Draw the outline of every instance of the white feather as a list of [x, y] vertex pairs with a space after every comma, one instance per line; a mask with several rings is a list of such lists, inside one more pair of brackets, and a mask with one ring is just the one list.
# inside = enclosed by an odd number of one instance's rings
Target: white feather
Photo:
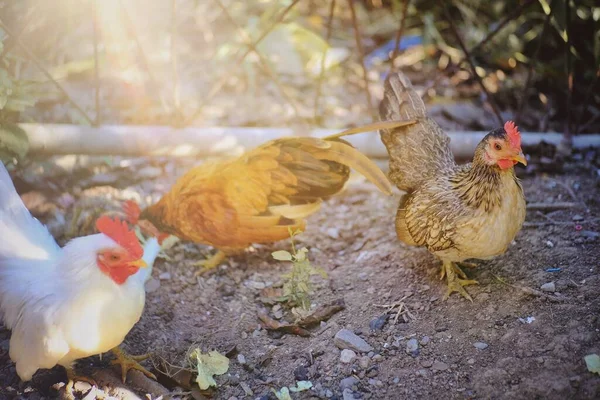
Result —
[[10, 357], [15, 362], [18, 375], [26, 382], [39, 368], [51, 368], [57, 364], [67, 366], [77, 359], [105, 352], [119, 345], [142, 314], [145, 300], [144, 283], [151, 272], [152, 265], [160, 249], [156, 239], [149, 239], [144, 248], [144, 259], [148, 265], [120, 286], [99, 270], [96, 261], [96, 254], [99, 250], [120, 247], [117, 243], [104, 234], [92, 235], [71, 240], [63, 249], [59, 248], [44, 226], [30, 215], [16, 192], [4, 167], [0, 164], [0, 269], [0, 314], [5, 324], [12, 332], [10, 343]]

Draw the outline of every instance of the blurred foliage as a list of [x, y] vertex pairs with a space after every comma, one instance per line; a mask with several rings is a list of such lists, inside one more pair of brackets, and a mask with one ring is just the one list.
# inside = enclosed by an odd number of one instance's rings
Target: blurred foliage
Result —
[[[143, 0], [97, 1], [102, 118], [105, 123], [169, 124], [176, 115], [194, 116], [207, 94], [221, 85], [199, 115], [205, 124], [266, 126], [318, 121], [330, 126], [365, 123], [370, 114], [363, 92], [365, 88], [360, 67], [362, 60], [366, 64], [371, 84], [381, 83], [387, 74], [406, 0], [353, 0], [365, 54], [364, 61], [358, 56], [349, 4], [344, 0], [337, 0], [332, 23], [328, 26], [331, 1], [301, 0], [280, 20], [281, 13], [293, 0], [217, 0], [208, 2], [196, 0], [152, 1], [153, 7], [146, 7]], [[600, 8], [595, 0], [447, 0], [410, 0], [395, 68], [408, 72], [416, 87], [424, 87], [429, 100], [444, 101], [467, 98], [480, 103], [481, 93], [447, 20], [449, 15], [468, 49], [478, 48], [471, 54], [476, 70], [502, 110], [512, 116], [525, 99], [527, 119], [525, 129], [560, 130], [568, 112], [567, 32], [570, 32], [570, 59], [573, 78], [572, 117], [582, 119], [585, 131], [600, 130], [600, 96], [591, 89], [597, 80], [600, 57]], [[18, 1], [0, 0], [0, 18], [15, 31], [22, 32], [22, 40], [86, 112], [93, 110], [95, 81], [91, 0], [24, 0]], [[45, 90], [36, 108], [36, 121], [77, 123], [81, 116], [54, 90]], [[274, 22], [278, 25], [257, 45], [261, 58], [252, 52], [240, 63], [240, 55], [248, 51], [247, 38], [256, 41]], [[523, 6], [487, 44], [478, 46], [487, 35]], [[38, 72], [26, 58], [23, 62], [29, 78]], [[528, 91], [524, 90], [530, 65], [534, 71]], [[552, 14], [546, 32], [542, 35], [548, 14]], [[253, 107], [239, 107], [252, 99]], [[541, 119], [550, 119], [552, 123], [542, 126]], [[314, 97], [322, 95], [323, 101], [317, 104]], [[15, 96], [11, 103], [17, 105], [20, 99]], [[277, 74], [277, 83], [268, 69]], [[330, 27], [331, 37], [325, 40]]]
[[0, 161], [7, 163], [22, 159], [27, 153], [29, 146], [28, 138], [25, 132], [15, 123], [20, 113], [35, 105], [35, 97], [34, 92], [35, 86], [34, 82], [20, 79], [14, 71], [18, 70], [18, 64], [23, 61], [15, 56], [9, 51], [5, 51], [4, 42], [0, 42]]

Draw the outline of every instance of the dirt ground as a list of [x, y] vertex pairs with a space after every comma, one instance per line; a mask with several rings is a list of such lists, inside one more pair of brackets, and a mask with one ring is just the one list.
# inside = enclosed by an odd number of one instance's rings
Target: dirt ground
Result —
[[[599, 179], [595, 168], [584, 167], [581, 160], [566, 165], [562, 173], [523, 173], [523, 186], [529, 203], [576, 203], [568, 209], [528, 210], [526, 224], [506, 254], [490, 261], [477, 261], [478, 267], [466, 272], [481, 285], [467, 287], [474, 299], [472, 303], [455, 294], [442, 302], [445, 286], [438, 278], [439, 262], [424, 249], [412, 248], [398, 242], [392, 225], [400, 193], [388, 198], [364, 182], [354, 181], [343, 194], [324, 203], [322, 210], [310, 218], [306, 232], [297, 238], [300, 245], [308, 247], [311, 261], [327, 270], [328, 278], [314, 277], [313, 307], [343, 299], [346, 308], [312, 330], [309, 338], [264, 330], [256, 314], [262, 309], [277, 317], [277, 309], [263, 303], [264, 290], [279, 286], [290, 265], [271, 259], [271, 251], [290, 248], [289, 241], [256, 247], [230, 260], [211, 275], [195, 278], [192, 263], [214, 252], [208, 247], [179, 243], [166, 252], [171, 260], [157, 259], [147, 297], [145, 313], [126, 339], [125, 348], [133, 354], [153, 352], [153, 360], [147, 364], [158, 374], [161, 385], [149, 398], [168, 393], [177, 398], [254, 399], [276, 398], [271, 390], [294, 385], [296, 380], [310, 380], [314, 389], [291, 395], [296, 399], [322, 398], [339, 399], [600, 399], [600, 377], [587, 371], [583, 356], [600, 352], [600, 212]], [[159, 373], [167, 361], [174, 365], [186, 365], [186, 354], [192, 347], [218, 351], [231, 357], [229, 372], [216, 378], [219, 387], [203, 394], [185, 387], [191, 376], [183, 374], [178, 383]], [[0, 329], [0, 398], [47, 399], [58, 396], [55, 383], [66, 379], [62, 368], [39, 372], [30, 383], [20, 383], [8, 356], [9, 331]], [[80, 361], [79, 366], [101, 382], [112, 379], [113, 384], [84, 398], [136, 398], [125, 389], [151, 386], [134, 373], [134, 381], [122, 386], [106, 362], [96, 357]], [[340, 350], [334, 343], [334, 335], [343, 328], [353, 331], [373, 346], [373, 351], [358, 356], [348, 364], [340, 362]], [[83, 192], [116, 200], [135, 190], [157, 194], [167, 189], [170, 179], [160, 179], [120, 189], [97, 187]], [[394, 321], [398, 308], [393, 309], [384, 325], [372, 328], [376, 319], [387, 313], [386, 305], [400, 302], [407, 312]], [[540, 286], [553, 281], [556, 292], [542, 291]], [[68, 221], [73, 204], [64, 206]], [[83, 399], [89, 387], [79, 385]], [[143, 398], [146, 393], [132, 390]], [[82, 193], [73, 196], [81, 201]]]

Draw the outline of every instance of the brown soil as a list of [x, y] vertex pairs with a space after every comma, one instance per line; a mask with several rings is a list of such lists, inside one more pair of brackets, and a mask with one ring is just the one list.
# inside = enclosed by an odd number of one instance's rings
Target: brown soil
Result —
[[[205, 395], [218, 399], [274, 397], [270, 389], [294, 385], [295, 378], [311, 380], [315, 389], [291, 396], [295, 398], [342, 398], [341, 380], [351, 376], [358, 378], [352, 389], [354, 398], [371, 399], [421, 398], [426, 399], [600, 399], [600, 377], [587, 371], [583, 356], [600, 352], [599, 314], [600, 308], [600, 239], [593, 234], [600, 231], [600, 201], [596, 171], [570, 164], [563, 174], [525, 176], [523, 183], [528, 201], [549, 203], [575, 201], [582, 205], [570, 209], [541, 213], [529, 210], [526, 225], [506, 254], [490, 261], [477, 261], [478, 267], [466, 272], [481, 285], [468, 287], [473, 303], [453, 294], [448, 301], [441, 300], [446, 288], [438, 278], [439, 262], [424, 249], [408, 247], [398, 242], [392, 226], [399, 195], [388, 198], [362, 182], [352, 184], [343, 194], [327, 202], [319, 213], [310, 218], [307, 231], [298, 238], [300, 244], [308, 247], [311, 260], [328, 271], [328, 279], [315, 277], [314, 306], [343, 298], [346, 308], [316, 328], [308, 338], [263, 330], [256, 313], [265, 306], [260, 300], [262, 287], [277, 286], [290, 265], [270, 259], [272, 250], [289, 249], [289, 241], [260, 247], [234, 258], [211, 275], [195, 279], [192, 263], [211, 253], [211, 249], [181, 242], [168, 251], [171, 260], [158, 259], [153, 274], [161, 288], [148, 293], [145, 314], [128, 336], [125, 347], [132, 353], [154, 352], [155, 367], [162, 359], [184, 366], [187, 350], [198, 345], [203, 351], [216, 350], [231, 355], [229, 372], [216, 378], [219, 387]], [[57, 396], [51, 385], [65, 378], [62, 368], [39, 372], [31, 383], [21, 384], [8, 357], [9, 331], [0, 331], [0, 397], [33, 399]], [[361, 354], [351, 365], [340, 363], [340, 350], [334, 345], [333, 336], [344, 327], [362, 336], [375, 350], [359, 363]], [[368, 324], [387, 311], [382, 305], [402, 300], [412, 316], [394, 323], [394, 310], [382, 330], [372, 331]], [[95, 357], [80, 362], [84, 370], [107, 367]], [[162, 375], [159, 381], [174, 393], [188, 392]], [[405, 347], [412, 337], [420, 341], [418, 353], [408, 354]], [[556, 293], [541, 292], [540, 285], [554, 281]], [[489, 345], [481, 351], [473, 345], [478, 341]], [[246, 364], [238, 363], [238, 353], [244, 356]], [[550, 268], [560, 268], [559, 272], [546, 272]], [[529, 324], [525, 320], [528, 316], [536, 319]], [[250, 389], [253, 395], [246, 395], [243, 388]], [[165, 190], [154, 185], [150, 190]]]

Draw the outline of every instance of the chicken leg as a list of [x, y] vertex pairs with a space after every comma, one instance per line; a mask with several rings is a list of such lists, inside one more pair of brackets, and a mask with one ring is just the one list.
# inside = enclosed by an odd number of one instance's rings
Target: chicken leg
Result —
[[139, 364], [138, 362], [146, 359], [151, 355], [147, 354], [138, 356], [133, 356], [128, 354], [119, 347], [115, 347], [110, 351], [115, 355], [116, 359], [111, 362], [112, 364], [116, 364], [121, 366], [122, 379], [123, 383], [125, 383], [127, 376], [128, 371], [131, 369], [135, 369], [140, 371], [153, 380], [157, 379], [155, 375]]
[[65, 392], [66, 396], [70, 399], [74, 399], [75, 397], [73, 391], [75, 382], [78, 381], [86, 382], [93, 386], [99, 387], [95, 380], [89, 377], [77, 375], [73, 367], [65, 367], [67, 375], [67, 383], [65, 387]]
[[207, 259], [199, 261], [193, 264], [194, 266], [201, 267], [201, 269], [195, 273], [195, 276], [199, 276], [217, 267], [227, 258], [227, 254], [222, 250], [218, 250], [214, 255]]
[[478, 284], [477, 280], [469, 280], [464, 272], [456, 263], [448, 261], [443, 261], [441, 270], [440, 279], [444, 279], [446, 277], [448, 289], [442, 300], [445, 300], [449, 297], [452, 292], [457, 292], [467, 299], [472, 301], [472, 298], [464, 288], [464, 286]]

